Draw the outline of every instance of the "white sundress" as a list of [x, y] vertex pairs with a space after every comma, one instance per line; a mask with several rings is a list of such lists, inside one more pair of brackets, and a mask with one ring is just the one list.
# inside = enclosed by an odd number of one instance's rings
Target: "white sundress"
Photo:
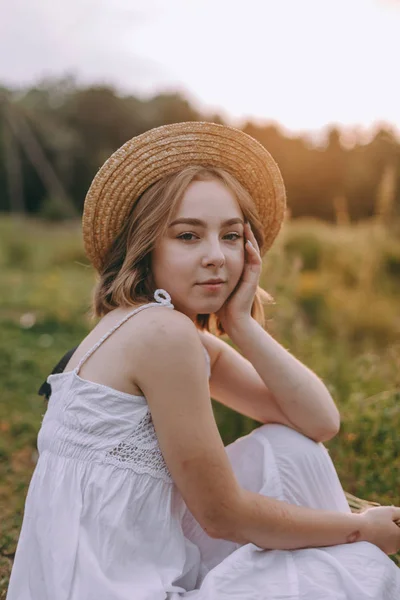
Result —
[[[400, 569], [376, 546], [366, 542], [287, 551], [263, 549], [251, 543], [242, 545], [229, 541], [212, 539], [205, 533], [186, 507], [163, 459], [145, 397], [128, 394], [81, 378], [78, 371], [92, 353], [120, 326], [139, 311], [162, 305], [173, 308], [167, 293], [155, 293], [155, 302], [140, 307], [129, 314], [100, 340], [82, 359], [75, 370], [47, 377], [53, 391], [38, 436], [39, 457], [27, 494], [24, 517], [6, 600], [177, 600], [181, 598], [206, 600], [400, 600]], [[243, 488], [298, 505], [345, 512], [350, 510], [334, 466], [324, 446], [283, 425], [267, 423], [227, 446], [226, 451], [237, 479]]]

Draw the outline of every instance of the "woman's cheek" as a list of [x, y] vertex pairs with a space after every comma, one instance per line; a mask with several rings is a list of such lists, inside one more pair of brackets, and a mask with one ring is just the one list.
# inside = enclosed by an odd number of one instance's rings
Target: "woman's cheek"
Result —
[[193, 261], [190, 254], [186, 252], [179, 251], [181, 252], [175, 252], [170, 264], [173, 264], [175, 269], [180, 272], [185, 272], [193, 268]]
[[244, 259], [244, 251], [241, 250], [234, 258], [235, 258], [234, 262], [235, 268], [235, 273], [238, 280], [239, 280], [242, 274], [244, 267], [245, 262]]
[[230, 281], [230, 293], [234, 290], [240, 281], [242, 275], [243, 269], [243, 267], [241, 263], [237, 265], [236, 266], [235, 270], [231, 272]]

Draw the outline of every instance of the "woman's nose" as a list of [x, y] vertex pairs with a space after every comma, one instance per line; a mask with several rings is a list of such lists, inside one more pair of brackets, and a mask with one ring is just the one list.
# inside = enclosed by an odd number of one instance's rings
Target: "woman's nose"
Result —
[[205, 252], [202, 259], [203, 265], [208, 266], [206, 265], [222, 266], [225, 262], [225, 256], [220, 243], [218, 239], [217, 241], [211, 241], [207, 244]]

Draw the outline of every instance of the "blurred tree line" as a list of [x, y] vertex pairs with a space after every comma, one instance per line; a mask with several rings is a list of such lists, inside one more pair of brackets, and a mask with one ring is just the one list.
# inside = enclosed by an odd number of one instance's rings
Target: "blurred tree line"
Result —
[[[224, 123], [218, 114], [208, 117], [201, 114], [180, 94], [162, 94], [145, 101], [132, 96], [121, 96], [111, 87], [78, 87], [72, 77], [59, 80], [47, 80], [33, 88], [17, 91], [0, 87], [0, 212], [19, 212], [51, 218], [60, 218], [77, 215], [81, 212], [86, 192], [96, 171], [110, 154], [130, 138], [154, 127], [172, 122], [205, 120]], [[275, 125], [260, 126], [248, 121], [242, 129], [261, 142], [279, 163], [287, 189], [291, 217], [309, 216], [341, 223], [363, 219], [378, 215], [389, 221], [400, 212], [400, 143], [391, 129], [381, 129], [367, 144], [357, 140], [352, 147], [343, 146], [340, 131], [332, 127], [324, 146], [317, 146], [304, 137], [288, 137]]]

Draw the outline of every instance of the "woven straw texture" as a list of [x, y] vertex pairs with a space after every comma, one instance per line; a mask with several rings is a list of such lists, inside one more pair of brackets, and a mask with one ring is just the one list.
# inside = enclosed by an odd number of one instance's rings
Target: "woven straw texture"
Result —
[[148, 131], [129, 140], [108, 159], [95, 176], [86, 197], [83, 215], [83, 236], [86, 253], [96, 269], [101, 270], [107, 251], [121, 228], [133, 204], [149, 186], [165, 176], [176, 172], [189, 165], [213, 166], [223, 168], [234, 176], [251, 194], [264, 229], [265, 242], [261, 250], [264, 254], [272, 244], [280, 229], [284, 218], [286, 203], [285, 189], [278, 166], [264, 147], [252, 137], [237, 129], [209, 122], [188, 122], [162, 126]]

